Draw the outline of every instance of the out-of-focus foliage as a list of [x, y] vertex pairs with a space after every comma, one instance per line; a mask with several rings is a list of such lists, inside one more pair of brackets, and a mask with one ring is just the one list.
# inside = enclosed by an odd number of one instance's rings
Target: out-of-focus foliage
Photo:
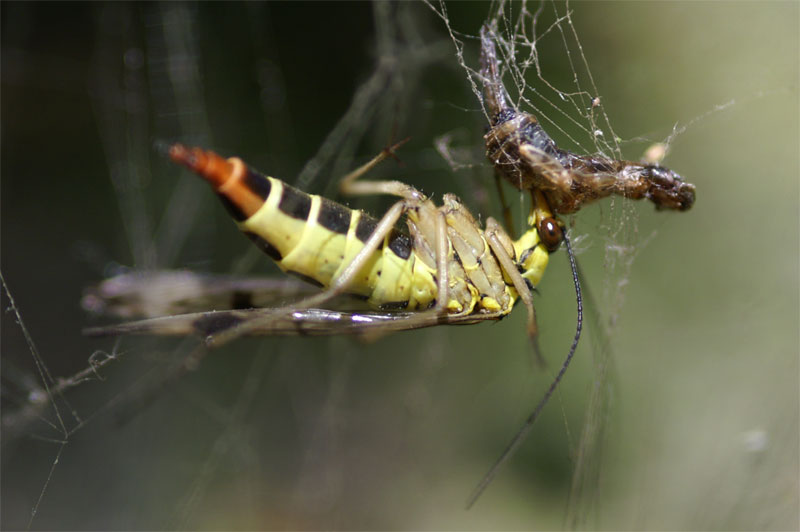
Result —
[[[405, 166], [385, 163], [377, 174], [402, 178], [433, 195], [454, 191], [484, 217], [499, 216], [489, 166], [480, 158], [484, 120], [442, 22], [424, 4], [46, 4], [2, 3], [2, 271], [50, 373], [58, 377], [85, 369], [90, 353], [116, 344], [83, 338], [79, 330], [92, 322], [78, 307], [83, 287], [114, 271], [114, 265], [276, 273], [266, 259], [246, 260], [248, 246], [201, 184], [162, 160], [152, 143], [180, 139], [243, 158], [259, 169], [322, 194], [335, 191], [334, 180], [393, 140], [413, 136], [399, 154]], [[462, 508], [467, 496], [536, 402], [568, 347], [574, 326], [574, 302], [566, 259], [557, 254], [539, 289], [537, 308], [549, 372], [532, 367], [520, 315], [496, 324], [403, 333], [366, 345], [345, 338], [244, 340], [218, 352], [144, 405], [135, 402], [137, 385], [149, 385], [188, 344], [165, 339], [123, 339], [116, 347], [123, 358], [65, 396], [86, 424], [69, 437], [54, 467], [63, 434], [35, 418], [14, 436], [4, 427], [1, 524], [6, 529], [26, 527], [34, 507], [33, 529], [280, 528], [346, 529], [559, 528], [565, 521], [573, 455], [593, 377], [590, 337], [528, 441], [469, 513]], [[617, 529], [788, 529], [798, 523], [798, 91], [798, 4], [730, 3], [572, 3], [572, 19], [616, 132], [624, 139], [664, 140], [676, 123], [688, 129], [674, 138], [666, 163], [697, 186], [698, 202], [688, 214], [655, 213], [649, 205], [637, 205], [639, 242], [630, 275], [623, 276], [625, 300], [613, 329], [612, 395], [596, 506], [584, 526]], [[15, 411], [39, 376], [11, 313], [2, 320], [3, 416]], [[575, 234], [588, 235], [582, 259], [590, 289], [604, 293], [604, 234], [597, 229], [607, 207], [597, 206], [575, 216]], [[477, 35], [487, 4], [448, 4], [451, 27], [462, 33], [468, 61], [477, 59]], [[476, 168], [454, 173], [434, 150], [434, 139], [449, 133]], [[571, 65], [540, 50], [548, 79], [570, 79]], [[627, 157], [636, 159], [646, 143], [623, 145]], [[391, 59], [376, 76], [377, 53]], [[357, 205], [377, 212], [384, 203], [369, 201]], [[333, 129], [350, 108], [345, 130]]]

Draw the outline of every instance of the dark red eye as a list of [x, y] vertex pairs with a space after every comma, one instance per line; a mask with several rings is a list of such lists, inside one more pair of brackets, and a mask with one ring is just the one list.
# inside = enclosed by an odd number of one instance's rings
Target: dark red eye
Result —
[[546, 249], [550, 252], [557, 250], [563, 238], [563, 232], [557, 221], [553, 217], [542, 219], [539, 225], [539, 236]]

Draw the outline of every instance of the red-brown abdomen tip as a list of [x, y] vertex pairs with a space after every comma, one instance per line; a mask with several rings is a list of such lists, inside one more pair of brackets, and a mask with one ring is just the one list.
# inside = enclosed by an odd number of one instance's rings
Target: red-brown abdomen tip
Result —
[[209, 182], [214, 189], [218, 189], [224, 185], [233, 175], [233, 165], [212, 151], [205, 150], [196, 147], [190, 148], [178, 143], [176, 143], [169, 148], [169, 155], [172, 161], [183, 165], [199, 175]]

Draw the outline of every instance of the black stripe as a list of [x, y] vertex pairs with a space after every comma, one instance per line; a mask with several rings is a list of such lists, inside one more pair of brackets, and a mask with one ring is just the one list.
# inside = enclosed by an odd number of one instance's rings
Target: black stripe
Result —
[[264, 252], [275, 261], [281, 261], [282, 257], [281, 253], [273, 246], [267, 241], [263, 238], [256, 234], [248, 231], [243, 231], [244, 234], [260, 249]]
[[294, 218], [302, 220], [307, 220], [311, 205], [312, 198], [307, 194], [295, 188], [283, 183], [283, 192], [279, 204], [279, 209], [285, 214]]
[[356, 236], [363, 244], [367, 241], [374, 231], [378, 224], [377, 220], [362, 212], [356, 228]]
[[[405, 260], [409, 258], [412, 250], [412, 242], [410, 237], [405, 233], [392, 229], [389, 238], [389, 248], [399, 257]], [[365, 243], [376, 229], [378, 222], [374, 219], [364, 213], [362, 213], [356, 228], [356, 236], [360, 241]]]
[[218, 198], [219, 198], [223, 205], [232, 217], [238, 222], [242, 222], [248, 218], [246, 214], [240, 210], [238, 206], [234, 203], [226, 196], [222, 194], [218, 194]]
[[389, 237], [389, 249], [393, 251], [397, 256], [404, 260], [409, 258], [411, 253], [411, 247], [412, 243], [409, 236], [393, 229]]
[[403, 310], [407, 308], [409, 302], [407, 299], [406, 301], [392, 302], [383, 303], [378, 306], [382, 310], [390, 311], [391, 310]]
[[295, 276], [300, 279], [308, 283], [321, 288], [325, 286], [322, 283], [315, 279], [304, 274], [294, 271], [290, 270], [286, 270], [286, 273]]
[[255, 194], [262, 198], [265, 202], [269, 195], [271, 188], [271, 183], [267, 177], [248, 167], [245, 175], [243, 181], [246, 187]]
[[344, 206], [337, 203], [326, 198], [321, 198], [321, 204], [317, 219], [318, 223], [323, 227], [333, 232], [341, 234], [347, 234], [351, 221], [352, 211]]

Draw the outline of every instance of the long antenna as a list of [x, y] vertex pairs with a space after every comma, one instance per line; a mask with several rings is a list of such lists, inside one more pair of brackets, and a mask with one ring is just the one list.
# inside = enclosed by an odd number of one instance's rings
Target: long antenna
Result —
[[573, 357], [578, 345], [582, 329], [583, 315], [583, 304], [580, 284], [576, 262], [568, 237], [564, 233], [564, 240], [571, 268], [575, 289], [577, 305], [577, 311], [576, 332], [570, 349], [558, 373], [548, 389], [520, 429], [494, 464], [472, 492], [467, 501], [466, 510], [470, 509], [495, 477], [504, 463], [511, 457], [527, 436], [540, 414], [562, 379]]

